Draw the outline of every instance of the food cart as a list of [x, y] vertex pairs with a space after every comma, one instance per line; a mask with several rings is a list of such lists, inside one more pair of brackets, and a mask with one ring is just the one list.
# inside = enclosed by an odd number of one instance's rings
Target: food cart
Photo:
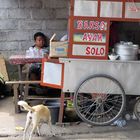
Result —
[[[110, 27], [112, 22], [130, 22], [140, 23], [140, 0], [75, 0], [71, 0], [70, 10], [69, 29], [69, 39], [68, 58], [59, 58], [58, 68], [50, 63], [43, 64], [45, 68], [44, 73], [48, 72], [50, 76], [53, 76], [53, 80], [50, 80], [48, 75], [42, 78], [43, 82], [52, 86], [62, 88], [63, 92], [69, 92], [74, 93], [74, 106], [79, 117], [84, 121], [92, 125], [107, 125], [111, 123], [120, 117], [124, 111], [126, 106], [126, 96], [129, 95], [139, 97], [140, 93], [140, 61], [135, 59], [117, 60], [113, 61], [108, 59], [109, 49], [109, 41], [111, 36], [110, 31]], [[140, 108], [139, 110], [140, 103], [139, 99], [136, 103], [134, 111], [137, 117], [140, 118]], [[48, 68], [54, 69], [53, 68], [57, 69], [57, 72], [50, 73], [53, 71]]]

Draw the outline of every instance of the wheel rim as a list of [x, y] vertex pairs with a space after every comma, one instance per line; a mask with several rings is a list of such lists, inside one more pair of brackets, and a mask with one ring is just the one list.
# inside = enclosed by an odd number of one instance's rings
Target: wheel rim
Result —
[[125, 96], [124, 91], [120, 84], [114, 79], [111, 77], [110, 77], [103, 75], [98, 75], [89, 78], [82, 83], [75, 94], [74, 99], [74, 103], [78, 116], [84, 121], [90, 124], [95, 125], [105, 125], [109, 124], [117, 119], [121, 114], [124, 108], [125, 102]]
[[138, 99], [134, 107], [134, 113], [136, 117], [136, 118], [140, 120], [140, 99]]

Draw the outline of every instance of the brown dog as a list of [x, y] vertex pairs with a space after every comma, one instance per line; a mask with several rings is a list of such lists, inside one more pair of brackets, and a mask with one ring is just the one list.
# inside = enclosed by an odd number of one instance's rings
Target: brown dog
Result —
[[24, 107], [25, 110], [30, 111], [27, 114], [26, 124], [25, 127], [23, 136], [23, 140], [27, 139], [26, 138], [26, 134], [27, 130], [30, 125], [31, 124], [32, 124], [32, 128], [29, 138], [29, 140], [33, 139], [32, 138], [33, 133], [37, 130], [38, 134], [39, 135], [40, 135], [40, 131], [39, 130], [40, 124], [45, 122], [46, 124], [47, 122], [50, 127], [51, 131], [52, 134], [52, 130], [51, 117], [50, 111], [47, 106], [41, 105], [37, 105], [32, 107], [27, 104], [27, 102], [23, 101], [19, 101], [18, 104], [19, 105], [23, 107]]

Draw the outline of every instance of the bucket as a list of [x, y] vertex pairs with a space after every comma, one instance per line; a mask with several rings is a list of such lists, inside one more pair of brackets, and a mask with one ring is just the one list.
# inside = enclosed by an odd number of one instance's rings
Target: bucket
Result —
[[56, 124], [57, 121], [58, 123], [58, 118], [59, 114], [60, 104], [58, 100], [48, 100], [50, 101], [45, 101], [45, 105], [49, 108], [51, 115], [51, 120], [52, 124]]

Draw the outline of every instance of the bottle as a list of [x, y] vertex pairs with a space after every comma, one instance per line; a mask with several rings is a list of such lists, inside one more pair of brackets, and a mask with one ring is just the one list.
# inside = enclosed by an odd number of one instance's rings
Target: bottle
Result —
[[34, 58], [35, 54], [34, 49], [30, 47], [29, 50], [31, 59], [32, 58]]
[[127, 121], [131, 120], [131, 115], [129, 114], [125, 114], [125, 118]]
[[30, 58], [30, 51], [28, 50], [26, 50], [26, 58]]

